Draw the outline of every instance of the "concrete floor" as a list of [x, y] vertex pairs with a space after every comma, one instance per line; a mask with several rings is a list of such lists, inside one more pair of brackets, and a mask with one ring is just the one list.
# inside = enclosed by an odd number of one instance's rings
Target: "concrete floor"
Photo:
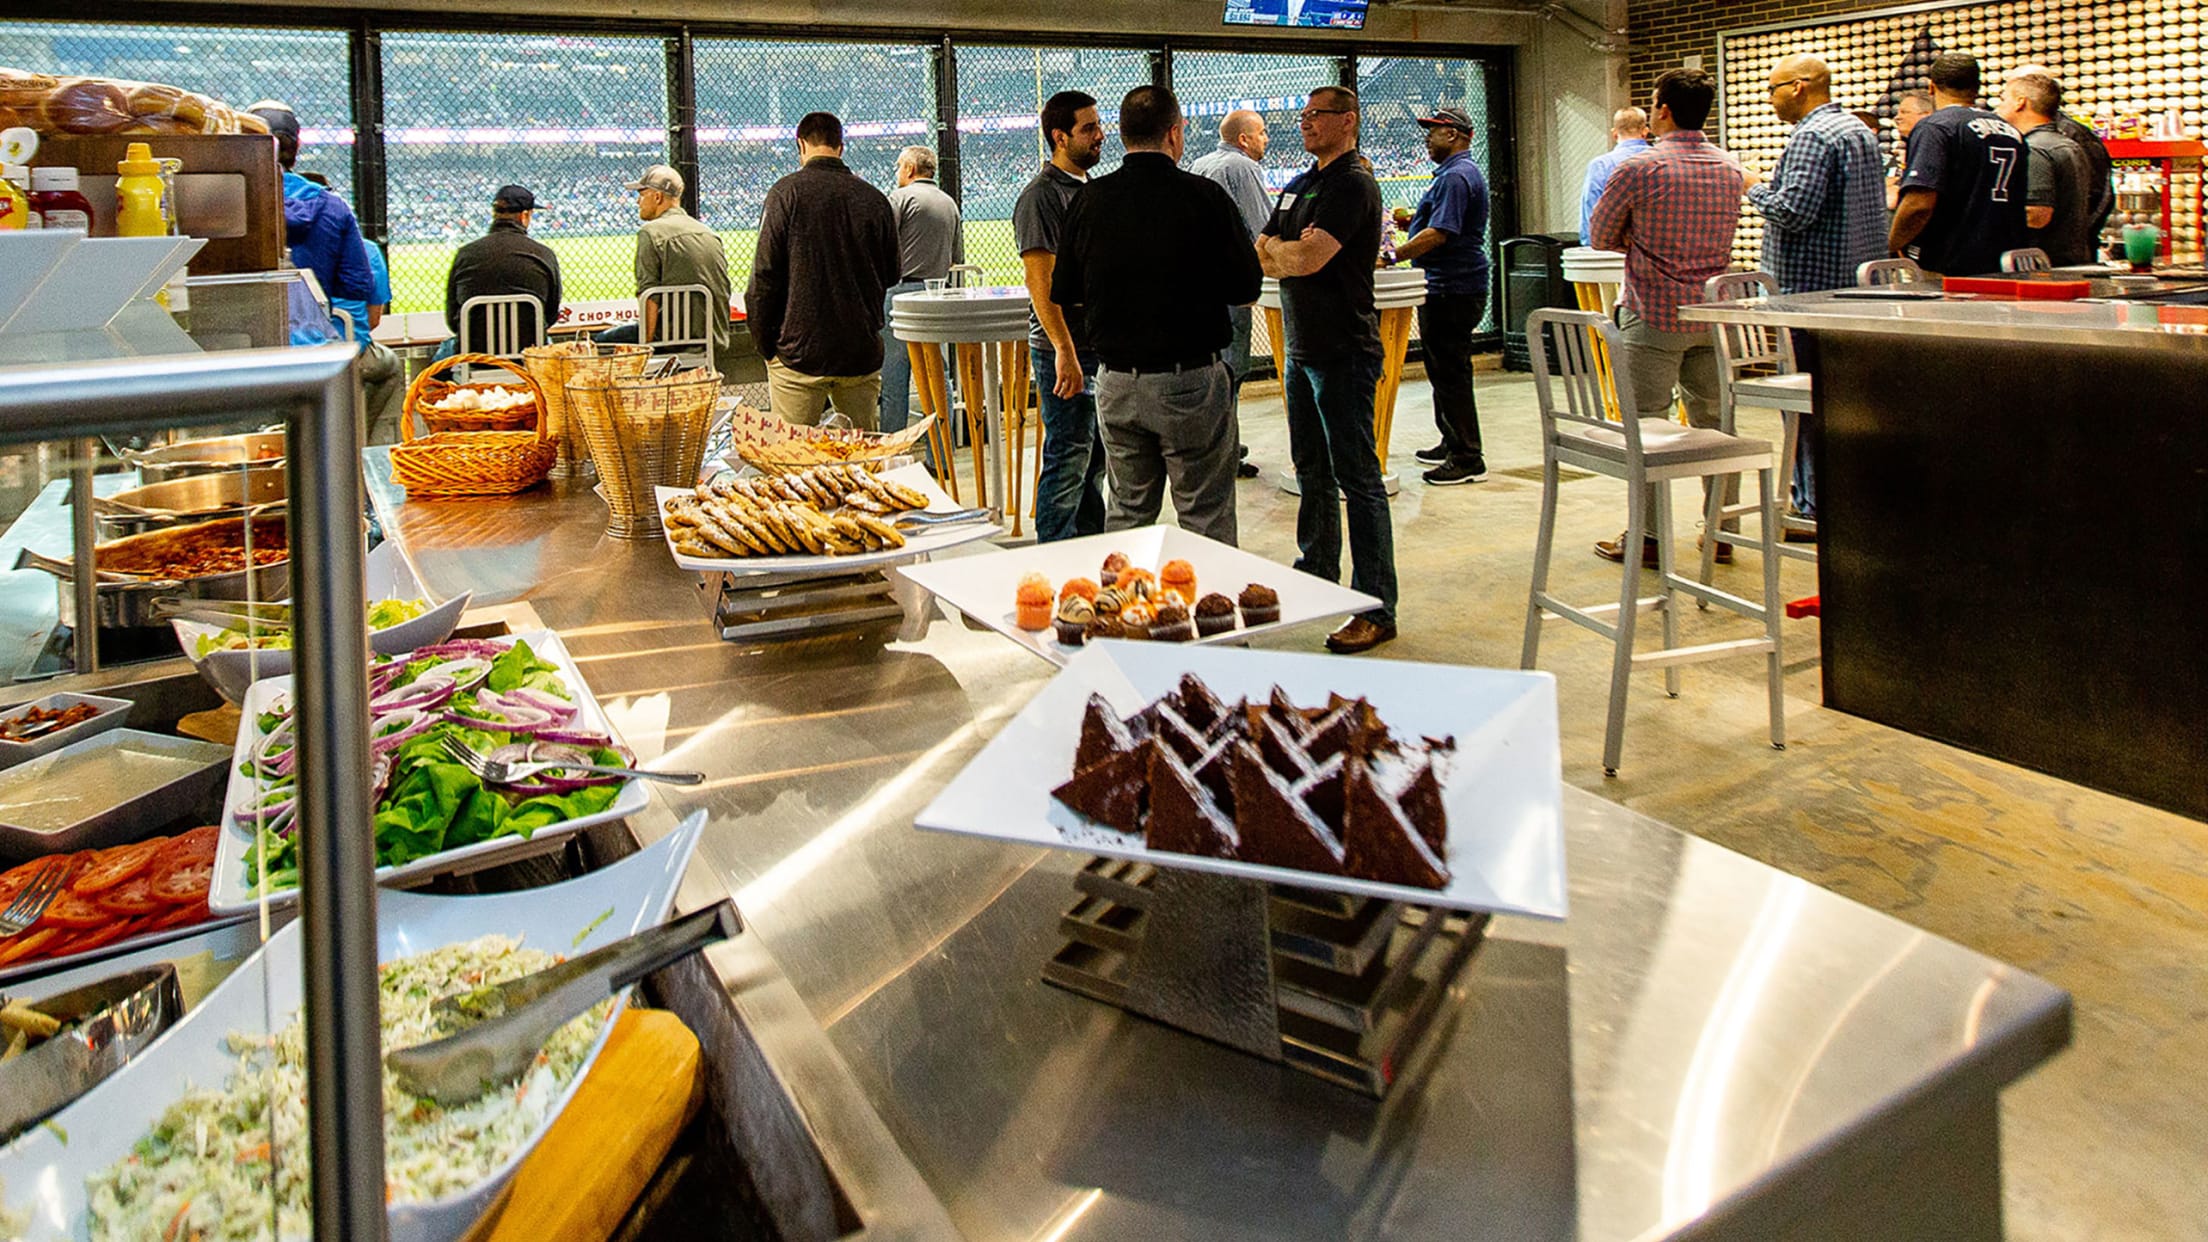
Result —
[[[2016, 1239], [2208, 1238], [2208, 1092], [2200, 1075], [2208, 1043], [2208, 826], [1822, 708], [1815, 619], [1785, 623], [1787, 750], [1767, 745], [1762, 658], [1748, 657], [1686, 668], [1681, 698], [1667, 699], [1659, 671], [1635, 676], [1620, 776], [1605, 780], [1600, 761], [1611, 648], [1593, 633], [1552, 621], [1539, 664], [1558, 677], [1565, 779], [2058, 983], [2077, 998], [2075, 1046], [2004, 1097], [2007, 1228]], [[1410, 453], [1434, 440], [1425, 382], [1405, 382], [1395, 424], [1393, 465], [1405, 482], [1394, 503], [1402, 636], [1376, 653], [1386, 658], [1517, 667], [1540, 496], [1538, 423], [1529, 376], [1483, 373], [1479, 392], [1491, 479], [1477, 486], [1426, 488]], [[1553, 589], [1575, 603], [1616, 599], [1619, 569], [1588, 550], [1623, 529], [1623, 485], [1592, 477], [1563, 484]], [[1279, 397], [1258, 388], [1243, 402], [1244, 437], [1269, 477], [1240, 484], [1242, 545], [1284, 563], [1293, 559], [1295, 499], [1271, 485], [1270, 472], [1287, 461]], [[1682, 608], [1683, 643], [1753, 633], [1746, 620]], [[1760, 591], [1761, 564], [1746, 551], [1718, 579], [1743, 595]], [[1815, 566], [1788, 559], [1781, 580], [1788, 599], [1816, 592]], [[1746, 412], [1744, 431], [1777, 438], [1776, 417]], [[1692, 526], [1686, 527], [1678, 552], [1693, 553]]]

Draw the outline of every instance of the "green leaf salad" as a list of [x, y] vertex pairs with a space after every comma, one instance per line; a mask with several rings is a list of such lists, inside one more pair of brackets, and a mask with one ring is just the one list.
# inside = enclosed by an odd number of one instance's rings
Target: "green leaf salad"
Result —
[[[292, 634], [288, 628], [249, 630], [247, 624], [241, 621], [216, 632], [199, 635], [195, 641], [195, 658], [202, 659], [216, 651], [258, 649], [289, 649], [292, 645]], [[367, 626], [372, 631], [381, 631], [417, 618], [429, 610], [427, 600], [390, 598], [369, 603], [366, 610]]]

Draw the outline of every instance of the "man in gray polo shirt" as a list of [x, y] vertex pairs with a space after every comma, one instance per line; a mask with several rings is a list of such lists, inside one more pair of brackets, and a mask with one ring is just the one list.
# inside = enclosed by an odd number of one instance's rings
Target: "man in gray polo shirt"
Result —
[[[700, 285], [708, 289], [706, 323], [716, 368], [727, 374], [732, 334], [728, 310], [731, 300], [731, 278], [720, 237], [683, 208], [684, 179], [672, 166], [654, 165], [624, 188], [636, 193], [638, 214], [641, 220], [634, 269], [638, 297], [651, 288]], [[652, 340], [656, 333], [656, 305], [641, 310], [654, 319], [610, 329], [595, 338], [602, 343], [632, 343]]]
[[[1270, 142], [1264, 117], [1254, 110], [1236, 109], [1222, 119], [1218, 148], [1192, 161], [1189, 171], [1218, 183], [1228, 192], [1253, 243], [1269, 218], [1273, 204], [1266, 189], [1261, 166]], [[1238, 420], [1239, 392], [1250, 370], [1253, 308], [1239, 305], [1231, 310], [1233, 337], [1227, 352], [1237, 417], [1238, 457], [1247, 457], [1247, 447], [1240, 442]], [[1244, 460], [1238, 467], [1239, 477], [1257, 477], [1259, 469]]]
[[924, 146], [910, 146], [899, 155], [896, 189], [887, 196], [895, 218], [901, 269], [899, 281], [886, 292], [884, 301], [882, 387], [880, 402], [880, 431], [898, 432], [907, 425], [911, 402], [911, 366], [906, 344], [895, 339], [890, 326], [891, 304], [898, 294], [920, 290], [929, 279], [947, 279], [960, 227], [959, 205], [936, 184], [937, 157], [934, 151]]

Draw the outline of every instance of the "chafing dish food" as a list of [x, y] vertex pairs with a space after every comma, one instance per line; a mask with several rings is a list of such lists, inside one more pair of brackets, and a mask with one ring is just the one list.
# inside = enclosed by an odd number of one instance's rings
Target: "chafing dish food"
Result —
[[286, 477], [281, 468], [265, 466], [248, 470], [188, 476], [148, 484], [95, 499], [96, 522], [102, 539], [113, 539], [160, 528], [192, 524], [224, 517], [243, 516], [249, 509], [282, 505], [287, 497]]
[[91, 703], [77, 703], [56, 709], [46, 709], [35, 705], [18, 714], [0, 720], [0, 740], [21, 741], [47, 732], [61, 729], [90, 719], [99, 714], [98, 706]]
[[269, 518], [254, 521], [249, 541], [243, 520], [224, 520], [149, 532], [98, 546], [95, 550], [95, 567], [103, 573], [122, 573], [148, 579], [181, 580], [243, 571], [250, 565], [271, 565], [288, 560], [287, 526], [281, 519]]
[[136, 970], [34, 1002], [9, 1001], [0, 1007], [0, 1112], [0, 1142], [5, 1142], [83, 1095], [145, 1049], [181, 1015], [183, 1008], [174, 966], [163, 964]]

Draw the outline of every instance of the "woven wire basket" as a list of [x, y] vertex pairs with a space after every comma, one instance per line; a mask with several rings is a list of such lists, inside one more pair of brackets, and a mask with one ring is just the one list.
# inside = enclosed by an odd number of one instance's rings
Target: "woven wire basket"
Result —
[[586, 474], [591, 464], [590, 451], [569, 412], [566, 391], [567, 383], [578, 376], [603, 373], [618, 378], [632, 378], [641, 374], [653, 355], [649, 345], [599, 345], [591, 340], [530, 347], [524, 350], [524, 362], [541, 389], [548, 438], [557, 442], [560, 456], [552, 472], [556, 478]]
[[566, 389], [568, 413], [587, 443], [609, 511], [608, 535], [636, 541], [659, 538], [663, 529], [654, 489], [658, 486], [689, 488], [695, 486], [708, 442], [721, 386], [717, 371], [693, 370], [662, 379], [618, 378], [599, 371], [570, 379]]

